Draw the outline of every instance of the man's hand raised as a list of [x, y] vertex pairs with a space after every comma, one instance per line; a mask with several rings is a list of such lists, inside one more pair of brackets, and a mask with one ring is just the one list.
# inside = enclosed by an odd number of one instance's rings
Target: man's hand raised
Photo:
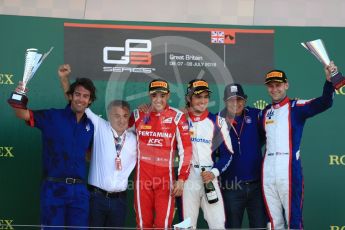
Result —
[[63, 90], [66, 100], [69, 100], [69, 98], [67, 94], [67, 92], [69, 89], [70, 85], [69, 80], [69, 76], [71, 72], [71, 68], [69, 64], [62, 64], [64, 65], [60, 65], [58, 69], [58, 75], [60, 79], [61, 87], [62, 85]]
[[69, 64], [62, 64], [64, 65], [60, 65], [58, 69], [58, 76], [61, 78], [68, 78], [71, 72], [71, 68]]
[[338, 70], [337, 66], [335, 65], [333, 61], [331, 61], [329, 65], [324, 68], [326, 76], [327, 81], [331, 81], [331, 77], [333, 72], [337, 72]]

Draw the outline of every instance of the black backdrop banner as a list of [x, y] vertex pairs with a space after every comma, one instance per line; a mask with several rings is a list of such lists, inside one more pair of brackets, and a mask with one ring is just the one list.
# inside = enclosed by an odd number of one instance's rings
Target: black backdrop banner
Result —
[[[131, 73], [131, 78], [124, 80], [146, 82], [150, 80], [150, 76], [160, 77], [172, 82], [178, 81], [174, 69], [178, 69], [182, 78], [182, 83], [186, 83], [198, 76], [210, 81], [215, 81], [211, 76], [215, 69], [219, 74], [223, 73], [225, 80], [231, 75], [235, 82], [254, 84], [261, 84], [263, 75], [273, 68], [274, 29], [237, 29], [184, 27], [149, 26], [90, 24], [65, 23], [64, 35], [65, 43], [65, 60], [73, 66], [76, 72], [82, 75], [90, 75], [95, 79], [108, 80], [111, 72], [119, 76], [114, 80], [123, 80], [121, 73]], [[202, 77], [199, 72], [203, 72]]]

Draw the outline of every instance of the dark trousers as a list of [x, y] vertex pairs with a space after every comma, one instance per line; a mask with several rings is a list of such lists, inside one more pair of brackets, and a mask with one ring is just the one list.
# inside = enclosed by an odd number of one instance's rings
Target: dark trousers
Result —
[[[57, 182], [46, 181], [42, 183], [41, 194], [41, 224], [48, 227], [42, 227], [42, 229], [52, 230], [71, 229], [87, 229], [88, 224], [89, 212], [89, 193], [85, 185], [86, 184], [68, 184]], [[63, 228], [62, 226], [71, 226], [70, 228], [68, 227]]]
[[226, 214], [226, 228], [241, 228], [244, 212], [246, 209], [249, 220], [249, 224], [250, 228], [266, 228], [268, 220], [267, 217], [263, 200], [261, 185], [259, 181], [248, 183], [243, 182], [231, 188], [223, 188], [222, 191], [224, 201], [224, 205]]
[[124, 227], [125, 223], [126, 216], [127, 210], [127, 202], [126, 193], [121, 193], [118, 197], [110, 198], [107, 197], [103, 194], [99, 192], [93, 191], [89, 194], [91, 195], [90, 202], [90, 227]]

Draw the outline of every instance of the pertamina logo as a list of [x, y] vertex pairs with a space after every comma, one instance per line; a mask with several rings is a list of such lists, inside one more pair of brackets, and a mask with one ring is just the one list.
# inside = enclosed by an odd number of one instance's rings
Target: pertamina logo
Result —
[[[125, 66], [104, 66], [103, 69], [104, 72], [126, 72], [147, 73], [155, 72], [155, 68], [130, 67], [125, 65], [132, 65], [148, 66], [152, 64], [152, 54], [151, 52], [152, 48], [152, 44], [150, 40], [140, 39], [126, 39], [124, 47], [115, 47], [107, 46], [103, 48], [103, 61], [105, 64], [116, 65], [123, 65]], [[119, 56], [119, 51], [121, 56], [123, 54], [119, 59], [113, 56]]]
[[13, 219], [0, 219], [0, 229], [4, 229], [13, 230], [14, 228], [12, 222], [13, 224]]
[[9, 146], [0, 146], [0, 158], [13, 158], [14, 156], [13, 152], [14, 148], [15, 147]]
[[147, 130], [141, 131], [143, 130], [139, 130], [138, 133], [139, 136], [157, 137], [160, 138], [172, 138], [172, 134], [171, 133], [163, 132], [145, 131]]

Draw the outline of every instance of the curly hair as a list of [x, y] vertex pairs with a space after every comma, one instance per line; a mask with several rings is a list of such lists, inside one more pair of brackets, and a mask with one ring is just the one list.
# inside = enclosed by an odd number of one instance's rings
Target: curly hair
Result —
[[91, 102], [95, 101], [96, 99], [96, 89], [92, 81], [93, 80], [91, 80], [87, 78], [77, 78], [75, 82], [70, 85], [69, 90], [65, 93], [68, 95], [73, 95], [77, 86], [81, 86], [90, 91], [90, 98]]

